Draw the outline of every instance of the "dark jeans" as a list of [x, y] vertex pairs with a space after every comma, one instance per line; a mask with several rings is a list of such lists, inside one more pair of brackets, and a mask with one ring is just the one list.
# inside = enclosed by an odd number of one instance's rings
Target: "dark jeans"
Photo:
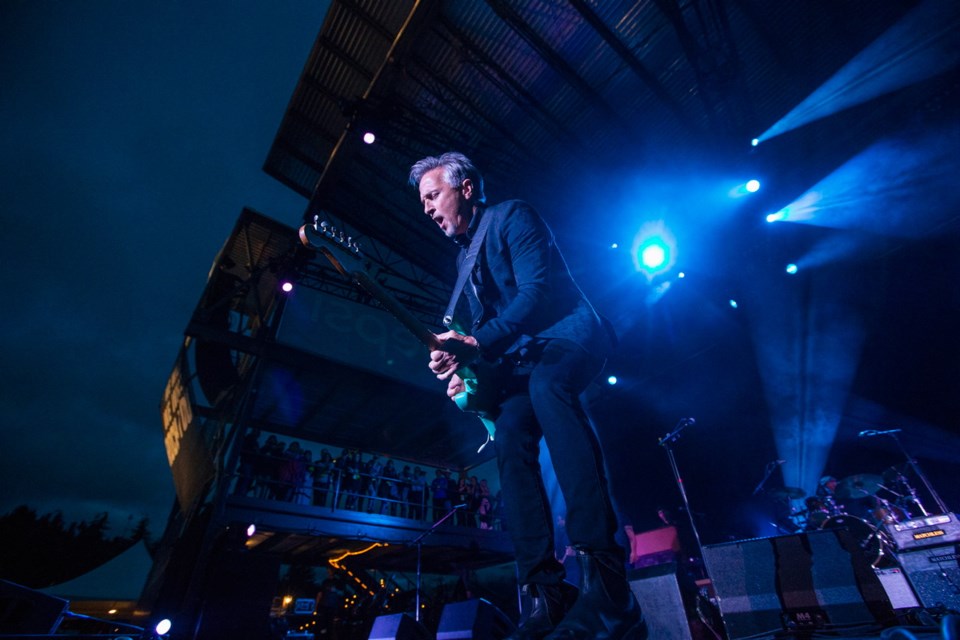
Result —
[[599, 443], [580, 402], [580, 395], [603, 368], [604, 361], [569, 340], [550, 340], [534, 356], [532, 365], [515, 367], [507, 385], [507, 394], [496, 422], [495, 443], [507, 525], [515, 548], [520, 583], [554, 584], [562, 580], [565, 571], [554, 555], [553, 520], [538, 461], [540, 437], [545, 439], [567, 507], [567, 531], [572, 545], [623, 559], [623, 551], [614, 540], [618, 522], [611, 502]]

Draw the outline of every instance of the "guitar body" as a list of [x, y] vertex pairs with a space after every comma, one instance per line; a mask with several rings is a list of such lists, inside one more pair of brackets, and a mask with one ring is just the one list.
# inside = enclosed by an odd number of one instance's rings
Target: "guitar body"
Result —
[[[496, 387], [492, 379], [493, 368], [480, 365], [472, 365], [458, 370], [457, 374], [464, 382], [465, 390], [452, 398], [461, 411], [476, 414], [487, 430], [490, 440], [494, 440], [495, 432], [495, 422], [499, 412], [499, 404], [496, 391]], [[482, 372], [481, 377], [485, 380], [482, 384], [477, 376], [477, 371]]]
[[[325, 222], [320, 224], [316, 216], [313, 224], [306, 224], [300, 227], [298, 234], [302, 244], [310, 248], [319, 250], [339, 273], [350, 279], [352, 283], [375, 299], [419, 341], [430, 350], [437, 350], [442, 346], [437, 337], [363, 269], [358, 245], [351, 238], [347, 237]], [[488, 384], [486, 380], [495, 380], [494, 367], [481, 364], [458, 368], [457, 375], [464, 381], [465, 391], [452, 398], [462, 411], [476, 414], [488, 432], [487, 442], [494, 439], [495, 425], [499, 403], [495, 384]]]

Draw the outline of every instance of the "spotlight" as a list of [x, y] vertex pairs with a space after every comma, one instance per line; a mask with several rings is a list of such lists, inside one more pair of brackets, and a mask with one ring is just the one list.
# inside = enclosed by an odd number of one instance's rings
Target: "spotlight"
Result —
[[157, 623], [154, 629], [157, 635], [162, 636], [166, 635], [171, 630], [172, 624], [169, 619], [164, 618]]
[[618, 380], [616, 376], [612, 375], [607, 378], [607, 383], [612, 386], [616, 384], [617, 384]]
[[797, 273], [798, 269], [797, 265], [793, 263], [790, 263], [786, 265], [785, 269], [788, 274], [792, 275]]
[[666, 259], [666, 247], [660, 242], [655, 240], [642, 249], [641, 254], [641, 261], [644, 267], [650, 270], [655, 270], [663, 265]]
[[280, 285], [280, 289], [285, 293], [290, 293], [294, 289], [294, 285], [292, 281], [288, 280], [283, 280]]
[[646, 222], [634, 239], [631, 252], [636, 270], [642, 272], [649, 279], [670, 269], [676, 263], [676, 241], [670, 231], [662, 221]]
[[755, 147], [758, 146], [759, 142], [759, 139], [757, 138], [753, 138], [751, 141], [751, 146]]
[[732, 198], [741, 198], [753, 193], [759, 191], [761, 185], [759, 180], [755, 179], [751, 179], [737, 184], [730, 189], [727, 195]]
[[769, 223], [785, 220], [787, 217], [787, 213], [786, 209], [766, 215], [766, 221]]
[[376, 137], [374, 133], [370, 131], [368, 131], [363, 134], [363, 142], [369, 145], [373, 144], [376, 140]]
[[256, 528], [255, 524], [251, 523], [247, 528], [246, 530], [246, 534], [248, 538], [254, 536], [256, 532]]
[[731, 308], [736, 309], [738, 308], [738, 304], [736, 300], [731, 298], [728, 302]]
[[684, 279], [685, 277], [685, 272], [682, 272], [682, 271], [677, 274], [678, 279]]
[[611, 244], [611, 249], [616, 249], [619, 247], [618, 243], [615, 242]]

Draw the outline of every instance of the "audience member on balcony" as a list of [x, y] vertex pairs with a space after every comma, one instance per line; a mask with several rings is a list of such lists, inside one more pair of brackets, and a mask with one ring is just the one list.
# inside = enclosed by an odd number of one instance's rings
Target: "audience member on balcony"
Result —
[[481, 529], [488, 530], [493, 529], [493, 508], [489, 497], [485, 496], [481, 496], [477, 510], [477, 517], [478, 527]]
[[409, 512], [410, 491], [413, 480], [413, 474], [410, 465], [405, 465], [403, 469], [400, 473], [399, 482], [399, 497], [400, 503], [399, 516], [405, 518], [410, 517]]
[[448, 513], [452, 508], [452, 504], [450, 492], [452, 488], [449, 477], [449, 472], [443, 469], [437, 469], [435, 473], [435, 477], [430, 486], [434, 511], [434, 521], [438, 520]]
[[309, 505], [313, 505], [313, 486], [314, 470], [311, 450], [306, 449], [301, 452], [302, 468], [302, 473], [298, 477], [293, 500], [296, 504]]
[[457, 511], [456, 518], [456, 523], [460, 526], [468, 526], [473, 518], [474, 508], [469, 483], [469, 479], [465, 470], [461, 470], [458, 475], [456, 494], [456, 504], [467, 505]]
[[426, 514], [427, 486], [426, 473], [420, 466], [414, 469], [408, 500], [408, 518], [418, 520], [423, 520]]
[[293, 501], [298, 487], [303, 481], [306, 471], [306, 467], [299, 441], [292, 441], [287, 447], [279, 468], [279, 485], [280, 494], [279, 499], [286, 501]]
[[327, 497], [332, 486], [334, 470], [334, 460], [329, 450], [325, 448], [321, 450], [319, 458], [314, 464], [314, 504], [323, 507], [327, 506]]
[[341, 457], [337, 461], [336, 468], [340, 481], [340, 495], [345, 496], [344, 503], [344, 508], [349, 509], [357, 509], [357, 505], [358, 493], [360, 489], [360, 469], [359, 454], [357, 450], [352, 449], [342, 451]]
[[399, 488], [399, 475], [392, 459], [388, 460], [383, 468], [378, 489], [378, 496], [381, 500], [379, 512], [381, 514], [397, 515], [397, 508], [400, 497]]
[[[363, 472], [361, 482], [361, 494], [366, 497], [366, 509], [367, 513], [372, 513], [379, 512], [379, 502], [376, 498], [379, 488], [383, 466], [377, 454], [372, 454], [371, 458], [362, 466]], [[364, 509], [363, 501], [358, 506], [359, 511]]]

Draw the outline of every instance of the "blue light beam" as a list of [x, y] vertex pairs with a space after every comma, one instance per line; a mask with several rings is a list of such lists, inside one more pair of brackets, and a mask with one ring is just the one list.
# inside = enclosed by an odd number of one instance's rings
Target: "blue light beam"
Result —
[[917, 7], [858, 54], [804, 100], [757, 139], [759, 143], [814, 121], [948, 71], [960, 62], [960, 39], [956, 36], [960, 28], [960, 4], [954, 0], [928, 0]]

